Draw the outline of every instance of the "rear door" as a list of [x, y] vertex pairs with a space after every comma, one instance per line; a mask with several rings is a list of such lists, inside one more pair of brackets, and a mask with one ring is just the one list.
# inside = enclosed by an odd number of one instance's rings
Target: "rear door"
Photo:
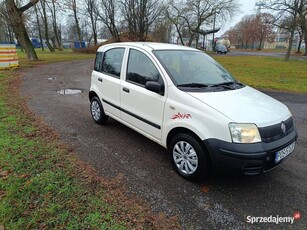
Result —
[[162, 129], [164, 108], [166, 96], [150, 91], [145, 88], [145, 83], [148, 81], [156, 81], [164, 85], [164, 82], [158, 69], [155, 64], [154, 60], [147, 54], [140, 50], [130, 48], [127, 63], [125, 80], [122, 83], [121, 95], [122, 119], [144, 133], [158, 140], [161, 140]]
[[95, 71], [95, 78], [100, 98], [103, 104], [106, 114], [114, 116], [120, 118], [120, 104], [121, 82], [120, 77], [122, 70], [123, 57], [125, 52], [124, 46], [119, 48], [112, 48], [107, 50], [103, 53], [101, 69], [99, 72]]

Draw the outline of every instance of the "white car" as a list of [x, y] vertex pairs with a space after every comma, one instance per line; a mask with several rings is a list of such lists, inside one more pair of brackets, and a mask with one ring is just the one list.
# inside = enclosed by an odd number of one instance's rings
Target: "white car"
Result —
[[219, 64], [203, 52], [192, 48], [170, 44], [150, 43], [116, 43], [103, 46], [98, 49], [93, 72], [91, 78], [91, 85], [89, 95], [92, 119], [99, 124], [105, 124], [110, 117], [124, 124], [163, 146], [169, 150], [174, 167], [179, 174], [187, 179], [194, 179], [206, 176], [210, 167], [229, 167], [241, 170], [244, 174], [253, 175], [264, 173], [282, 162], [294, 149], [297, 137], [297, 133], [291, 113], [285, 105], [258, 91], [237, 81], [232, 75]]

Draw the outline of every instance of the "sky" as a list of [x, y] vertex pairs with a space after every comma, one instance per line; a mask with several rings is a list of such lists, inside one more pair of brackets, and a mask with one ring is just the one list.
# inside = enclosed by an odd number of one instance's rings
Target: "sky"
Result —
[[221, 29], [217, 34], [217, 36], [221, 36], [223, 34], [229, 29], [239, 22], [241, 19], [241, 18], [245, 16], [245, 15], [257, 13], [256, 12], [257, 7], [255, 7], [256, 0], [239, 0], [239, 4], [241, 4], [241, 13], [237, 13], [237, 15], [233, 17], [230, 21], [227, 22], [223, 25], [221, 25]]

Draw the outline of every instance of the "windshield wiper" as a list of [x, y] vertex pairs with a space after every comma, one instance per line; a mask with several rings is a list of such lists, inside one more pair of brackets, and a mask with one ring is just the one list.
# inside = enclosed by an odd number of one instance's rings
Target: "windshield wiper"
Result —
[[230, 86], [236, 85], [240, 86], [244, 86], [245, 85], [239, 82], [235, 82], [231, 81], [232, 82], [224, 82], [217, 84], [210, 85], [210, 87], [223, 87], [229, 89], [233, 89], [235, 88]]
[[188, 83], [184, 84], [178, 84], [177, 87], [186, 87], [199, 88], [210, 87], [208, 85], [200, 83]]

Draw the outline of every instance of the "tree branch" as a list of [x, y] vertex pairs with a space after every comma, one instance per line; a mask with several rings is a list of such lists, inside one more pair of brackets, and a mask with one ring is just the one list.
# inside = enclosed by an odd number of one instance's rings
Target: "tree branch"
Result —
[[19, 8], [18, 11], [22, 13], [24, 12], [39, 2], [39, 0], [30, 0], [27, 4]]

